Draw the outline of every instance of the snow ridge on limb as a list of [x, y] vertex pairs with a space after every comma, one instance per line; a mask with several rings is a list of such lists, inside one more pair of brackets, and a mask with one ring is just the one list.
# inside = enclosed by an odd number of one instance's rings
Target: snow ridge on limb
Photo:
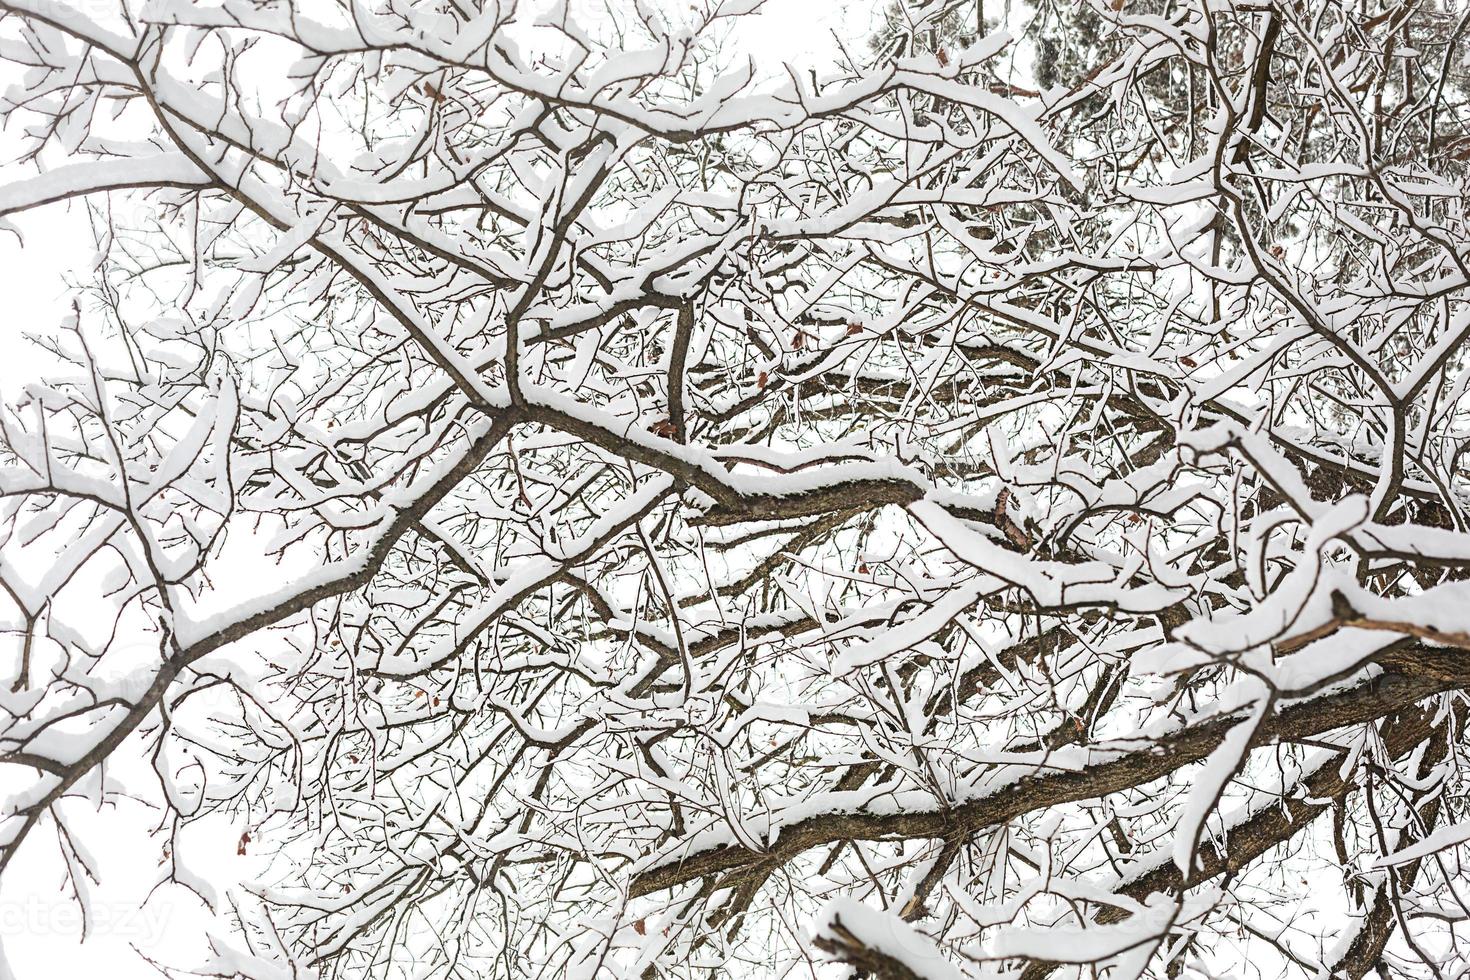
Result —
[[871, 975], [891, 980], [961, 980], [965, 975], [942, 954], [930, 939], [896, 916], [876, 910], [851, 898], [840, 898], [829, 902], [819, 915], [812, 939], [813, 945], [829, 955]]
[[[1459, 873], [1462, 775], [1470, 513], [1465, 455], [1469, 286], [1458, 21], [1438, 10], [1129, 0], [997, 10], [990, 4], [894, 3], [839, 65], [776, 72], [722, 53], [718, 39], [759, 5], [611, 5], [608, 22], [579, 20], [581, 6], [390, 0], [350, 7], [158, 0], [116, 14], [0, 0], [0, 53], [18, 79], [3, 110], [21, 149], [0, 204], [23, 227], [72, 202], [87, 209], [99, 254], [66, 323], [35, 327], [48, 364], [0, 410], [0, 764], [6, 771], [3, 884], [49, 847], [90, 905], [120, 850], [85, 833], [96, 803], [156, 808], [160, 892], [187, 888], [241, 923], [222, 928], [204, 972], [527, 976], [796, 975], [820, 952], [889, 975], [1223, 975], [1242, 959], [1280, 973], [1460, 975]], [[213, 883], [189, 842], [206, 820], [242, 822], [229, 854], [290, 872], [246, 895]], [[1336, 936], [1324, 924], [1345, 907], [1359, 928]]]

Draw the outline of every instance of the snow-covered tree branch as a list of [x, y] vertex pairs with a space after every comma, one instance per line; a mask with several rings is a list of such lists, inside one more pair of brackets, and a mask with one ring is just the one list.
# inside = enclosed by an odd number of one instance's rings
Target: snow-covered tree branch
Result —
[[[894, 4], [880, 32], [823, 72], [729, 57], [719, 42], [758, 2], [515, 5], [494, 0], [323, 2], [0, 0], [5, 122], [29, 175], [0, 186], [5, 233], [60, 207], [84, 210], [99, 254], [64, 324], [25, 324], [45, 369], [0, 409], [0, 600], [6, 624], [0, 706], [0, 882], [33, 850], [58, 856], [69, 896], [86, 910], [105, 849], [143, 844], [86, 834], [84, 814], [129, 799], [151, 807], [160, 887], [189, 890], [225, 920], [204, 961], [158, 964], [222, 977], [475, 977], [1090, 976], [1455, 977], [1470, 974], [1466, 722], [1470, 673], [1470, 313], [1468, 13], [1415, 3], [1194, 0]], [[188, 827], [222, 814], [247, 826], [238, 850], [270, 856], [248, 888], [219, 889], [190, 858]]]

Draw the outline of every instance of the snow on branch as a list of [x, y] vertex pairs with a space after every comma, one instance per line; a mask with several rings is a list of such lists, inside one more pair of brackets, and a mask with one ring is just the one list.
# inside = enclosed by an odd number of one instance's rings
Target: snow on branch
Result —
[[6, 155], [0, 218], [24, 236], [63, 213], [92, 230], [61, 323], [23, 323], [29, 370], [0, 397], [0, 886], [33, 890], [38, 866], [95, 925], [144, 857], [142, 911], [179, 900], [215, 917], [193, 947], [139, 948], [160, 969], [248, 977], [787, 977], [851, 970], [882, 978], [1284, 976], [1467, 977], [1465, 727], [1470, 649], [1470, 113], [1466, 18], [1438, 5], [1114, 0], [1020, 5], [853, 0], [832, 59], [781, 68], [737, 50], [780, 19], [759, 3], [258, 2], [0, 0]]

